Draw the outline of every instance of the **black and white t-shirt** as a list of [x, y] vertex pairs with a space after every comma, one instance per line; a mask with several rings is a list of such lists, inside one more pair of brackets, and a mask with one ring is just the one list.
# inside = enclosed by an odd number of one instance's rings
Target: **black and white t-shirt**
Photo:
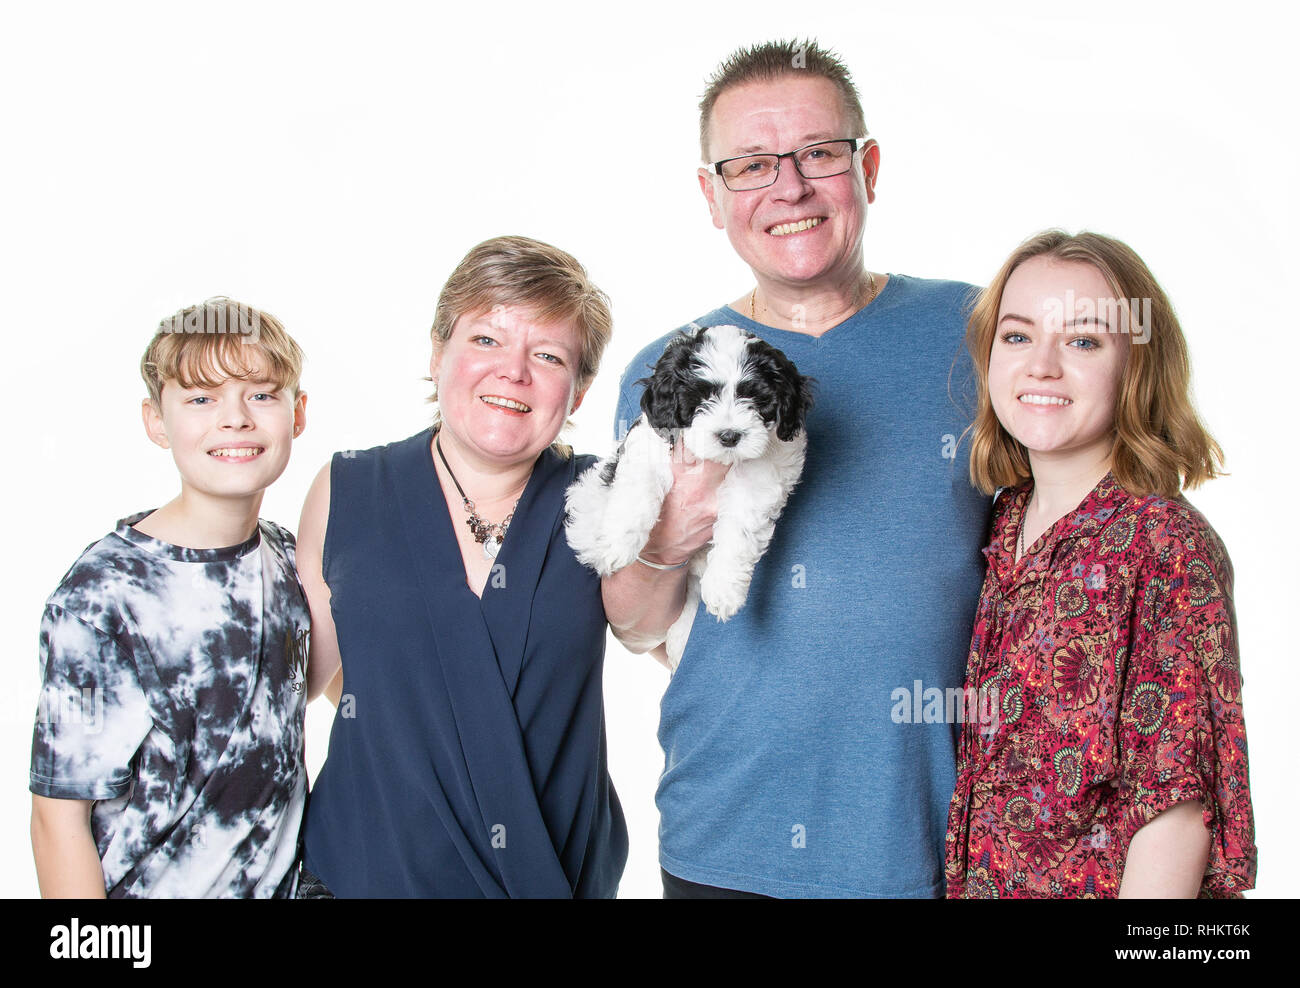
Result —
[[41, 629], [42, 688], [33, 743], [29, 789], [42, 796], [94, 800], [91, 822], [109, 897], [284, 897], [294, 892], [296, 852], [306, 793], [303, 734], [309, 612], [294, 568], [294, 536], [276, 524], [262, 520], [252, 538], [237, 547], [197, 550], [166, 544], [131, 528], [146, 512], [119, 521], [116, 531], [85, 550], [47, 602]]

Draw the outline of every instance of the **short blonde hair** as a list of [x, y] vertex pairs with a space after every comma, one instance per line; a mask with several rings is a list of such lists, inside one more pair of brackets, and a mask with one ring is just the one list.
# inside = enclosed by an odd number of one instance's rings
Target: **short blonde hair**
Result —
[[[438, 299], [431, 334], [435, 350], [441, 348], [450, 339], [457, 320], [464, 315], [490, 312], [494, 306], [520, 306], [546, 322], [566, 322], [576, 325], [580, 342], [576, 389], [580, 395], [593, 381], [612, 333], [613, 323], [609, 299], [590, 279], [586, 270], [571, 254], [548, 244], [523, 236], [502, 236], [479, 243], [463, 258], [445, 284]], [[555, 451], [566, 458], [572, 455], [572, 448], [558, 440], [551, 445]], [[433, 426], [437, 427], [442, 420], [435, 403]], [[436, 383], [428, 401], [437, 403]]]
[[[280, 390], [298, 391], [304, 358], [302, 350], [273, 315], [225, 297], [215, 297], [182, 309], [161, 321], [141, 360], [140, 369], [152, 403], [159, 407], [163, 385], [171, 380], [183, 387], [217, 387], [226, 379], [248, 379], [255, 373], [263, 375]], [[254, 353], [263, 358], [264, 366], [256, 368], [249, 358]]]
[[1016, 249], [977, 300], [968, 323], [966, 343], [977, 374], [976, 418], [971, 426], [970, 476], [973, 485], [986, 493], [1025, 482], [1032, 476], [1026, 448], [1009, 434], [996, 417], [989, 394], [988, 371], [1003, 293], [1011, 274], [1025, 261], [1038, 257], [1090, 264], [1102, 274], [1115, 298], [1123, 304], [1135, 299], [1150, 303], [1150, 318], [1141, 330], [1150, 338], [1133, 341], [1120, 383], [1116, 409], [1112, 469], [1119, 484], [1137, 497], [1155, 493], [1171, 498], [1223, 473], [1223, 451], [1200, 421], [1191, 399], [1191, 371], [1186, 342], [1172, 305], [1145, 263], [1129, 246], [1115, 239], [1086, 231], [1073, 235], [1054, 228], [1029, 238]]
[[612, 317], [609, 299], [590, 279], [586, 270], [571, 254], [548, 244], [522, 236], [500, 236], [476, 245], [460, 262], [440, 292], [431, 333], [436, 348], [449, 341], [456, 321], [463, 315], [489, 312], [495, 305], [526, 307], [542, 321], [573, 323], [581, 338], [576, 390], [584, 392], [596, 375], [605, 348], [612, 334]]
[[710, 161], [711, 114], [718, 99], [726, 90], [755, 82], [769, 82], [787, 77], [820, 77], [832, 83], [838, 91], [846, 125], [852, 133], [832, 136], [859, 138], [868, 135], [859, 93], [847, 68], [836, 52], [821, 46], [814, 40], [790, 39], [767, 42], [737, 49], [720, 64], [708, 80], [706, 90], [699, 104], [699, 136], [702, 162]]

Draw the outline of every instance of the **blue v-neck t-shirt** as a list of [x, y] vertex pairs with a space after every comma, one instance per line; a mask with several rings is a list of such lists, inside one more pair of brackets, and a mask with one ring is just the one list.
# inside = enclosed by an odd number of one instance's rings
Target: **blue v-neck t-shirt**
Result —
[[[817, 378], [804, 473], [755, 572], [745, 608], [724, 625], [700, 609], [682, 659], [662, 699], [659, 738], [666, 758], [657, 793], [662, 868], [688, 881], [781, 897], [930, 897], [943, 895], [943, 844], [947, 806], [954, 787], [956, 723], [934, 721], [933, 690], [960, 690], [981, 579], [990, 503], [969, 484], [967, 445], [957, 443], [971, 416], [974, 378], [962, 341], [972, 285], [892, 275], [872, 304], [819, 337], [765, 327], [724, 306], [695, 321], [696, 326], [734, 324], [781, 348], [804, 374]], [[641, 351], [624, 372], [616, 421], [620, 432], [640, 415], [640, 385], [670, 337], [664, 336]]]

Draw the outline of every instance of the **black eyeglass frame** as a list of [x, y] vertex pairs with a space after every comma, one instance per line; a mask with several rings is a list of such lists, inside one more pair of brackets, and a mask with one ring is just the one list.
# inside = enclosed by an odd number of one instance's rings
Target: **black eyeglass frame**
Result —
[[[853, 168], [852, 157], [860, 148], [865, 147], [872, 139], [869, 135], [862, 138], [845, 138], [820, 141], [781, 154], [755, 153], [735, 156], [709, 163], [709, 167], [721, 178], [729, 191], [741, 192], [746, 191], [757, 191], [775, 184], [778, 179], [781, 159], [790, 157], [798, 174], [806, 180], [813, 181], [823, 178], [835, 177], [848, 172]], [[811, 148], [829, 144], [849, 143], [851, 147], [849, 165], [841, 172], [815, 177], [805, 175], [800, 167], [796, 155]], [[756, 157], [775, 158], [776, 162], [771, 182], [745, 189], [732, 189], [722, 171], [723, 166], [730, 162]]]

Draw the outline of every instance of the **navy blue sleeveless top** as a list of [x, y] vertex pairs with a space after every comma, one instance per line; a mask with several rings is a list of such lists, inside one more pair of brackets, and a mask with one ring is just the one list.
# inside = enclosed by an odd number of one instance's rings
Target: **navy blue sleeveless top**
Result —
[[344, 695], [332, 725], [328, 758], [310, 794], [304, 834], [304, 864], [339, 897], [613, 897], [626, 860], [628, 843], [623, 814], [607, 770], [602, 687], [606, 626], [598, 577], [575, 560], [563, 532], [564, 491], [593, 457], [564, 460], [548, 448], [537, 461], [480, 601], [468, 587], [451, 517], [433, 466], [430, 429], [399, 443], [334, 457], [323, 566], [342, 659]]

